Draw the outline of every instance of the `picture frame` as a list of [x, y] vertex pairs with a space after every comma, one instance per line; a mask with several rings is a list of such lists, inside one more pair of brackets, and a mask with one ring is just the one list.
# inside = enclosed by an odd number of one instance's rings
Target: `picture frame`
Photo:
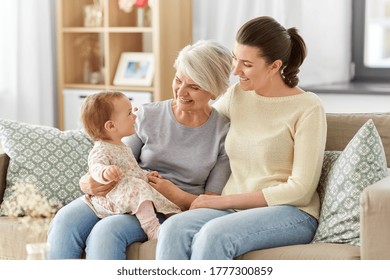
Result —
[[119, 86], [151, 86], [153, 82], [154, 70], [154, 58], [153, 53], [143, 52], [122, 52], [117, 68], [114, 79], [113, 84]]

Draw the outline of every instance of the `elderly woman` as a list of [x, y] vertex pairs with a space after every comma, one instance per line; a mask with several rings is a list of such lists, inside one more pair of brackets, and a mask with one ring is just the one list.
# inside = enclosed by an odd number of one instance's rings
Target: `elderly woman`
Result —
[[[137, 111], [136, 134], [124, 140], [132, 150], [141, 167], [146, 170], [158, 171], [163, 178], [150, 178], [150, 185], [182, 209], [187, 210], [195, 199], [202, 194], [220, 194], [230, 175], [229, 161], [223, 144], [229, 127], [229, 120], [217, 112], [209, 103], [228, 90], [232, 59], [230, 51], [216, 42], [208, 41], [200, 41], [192, 45], [186, 46], [179, 54], [174, 65], [176, 73], [172, 84], [174, 99], [144, 105]], [[54, 218], [48, 236], [50, 247], [49, 259], [80, 258], [85, 250], [87, 259], [126, 259], [126, 247], [133, 243], [148, 240], [136, 217], [126, 214], [112, 216], [102, 219], [98, 218], [88, 206], [79, 198], [62, 208]], [[104, 195], [112, 189], [112, 185], [99, 185], [87, 175], [80, 180], [80, 186], [85, 193], [96, 195]], [[160, 221], [167, 219], [160, 214]]]

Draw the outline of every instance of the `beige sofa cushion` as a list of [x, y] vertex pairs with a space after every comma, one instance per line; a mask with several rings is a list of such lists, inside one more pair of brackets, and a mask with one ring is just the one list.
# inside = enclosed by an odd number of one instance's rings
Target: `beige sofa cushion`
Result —
[[342, 151], [357, 132], [368, 119], [372, 118], [381, 138], [385, 151], [387, 162], [387, 166], [390, 167], [390, 113], [380, 113], [376, 114], [372, 113], [356, 113], [346, 114], [328, 113], [327, 116], [328, 133], [327, 137], [326, 150], [333, 150]]
[[360, 247], [348, 244], [315, 243], [317, 244], [311, 244], [297, 245], [273, 248], [269, 249], [257, 250], [249, 252], [237, 258], [237, 259], [242, 260], [297, 260], [295, 259], [304, 260], [360, 260]]
[[[287, 246], [275, 248], [251, 251], [236, 258], [238, 260], [293, 260], [297, 259], [304, 260], [360, 260], [360, 248], [357, 246], [346, 244], [317, 243], [315, 244], [311, 244]], [[132, 260], [136, 260], [140, 259], [145, 260], [154, 260], [155, 256], [156, 240], [151, 240], [143, 243], [137, 242], [128, 247], [127, 252], [127, 259]]]

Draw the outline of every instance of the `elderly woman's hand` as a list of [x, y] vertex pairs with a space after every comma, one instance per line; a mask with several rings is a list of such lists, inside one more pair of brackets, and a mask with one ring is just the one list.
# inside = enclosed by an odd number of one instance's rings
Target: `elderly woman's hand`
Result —
[[197, 197], [194, 195], [184, 191], [170, 181], [166, 179], [156, 176], [148, 176], [149, 181], [149, 185], [155, 189], [167, 198], [178, 206], [179, 206], [182, 211], [188, 210], [192, 201]]
[[165, 196], [169, 195], [171, 193], [176, 191], [177, 189], [176, 185], [175, 185], [170, 181], [166, 179], [165, 179], [160, 175], [156, 176], [156, 174], [148, 174], [147, 178], [148, 176], [149, 183], [152, 187]]
[[116, 183], [115, 181], [109, 184], [105, 185], [103, 185], [99, 183], [92, 179], [92, 177], [88, 174], [87, 174], [82, 177], [81, 178], [79, 182], [80, 188], [81, 189], [83, 193], [91, 195], [97, 195], [104, 196], [114, 187]]
[[151, 177], [155, 177], [160, 178], [162, 179], [163, 177], [159, 174], [160, 173], [156, 171], [152, 171], [148, 173], [147, 176], [148, 180], [150, 181], [149, 177], [150, 178]]

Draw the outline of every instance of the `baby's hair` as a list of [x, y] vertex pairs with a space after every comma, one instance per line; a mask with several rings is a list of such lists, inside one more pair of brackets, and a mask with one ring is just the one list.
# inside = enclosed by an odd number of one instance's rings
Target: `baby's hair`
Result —
[[81, 107], [81, 119], [84, 128], [87, 134], [94, 140], [110, 140], [106, 132], [105, 127], [105, 123], [110, 120], [111, 117], [114, 110], [113, 100], [122, 97], [126, 97], [126, 95], [121, 92], [112, 91], [105, 91], [101, 92], [87, 96], [84, 101]]

